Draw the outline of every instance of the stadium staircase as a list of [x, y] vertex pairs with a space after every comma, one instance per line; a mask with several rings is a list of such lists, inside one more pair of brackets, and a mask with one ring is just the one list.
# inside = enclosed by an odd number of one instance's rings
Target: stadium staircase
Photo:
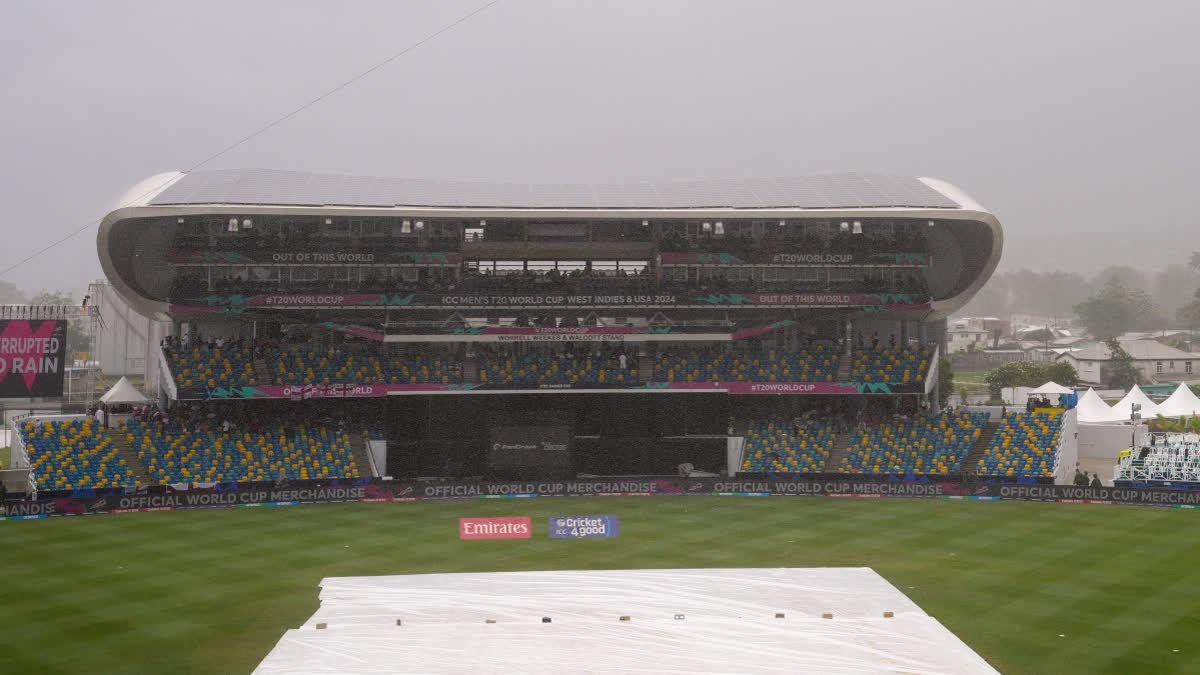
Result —
[[851, 375], [851, 371], [853, 364], [853, 360], [852, 356], [843, 354], [841, 358], [835, 378], [835, 382], [846, 382], [850, 380]]
[[963, 461], [962, 466], [962, 470], [966, 472], [973, 472], [978, 462], [983, 456], [990, 445], [995, 434], [999, 426], [999, 421], [993, 421], [992, 417], [982, 428], [979, 437], [976, 441]]
[[141, 485], [153, 485], [157, 483], [150, 475], [143, 463], [139, 459], [137, 453], [130, 443], [123, 429], [110, 429], [106, 430], [106, 434], [112, 442], [113, 447], [117, 449], [118, 453], [125, 463], [134, 473]]
[[841, 465], [848, 449], [853, 441], [854, 433], [851, 431], [845, 431], [838, 437], [831, 450], [825, 465], [827, 471], [837, 471]]
[[358, 475], [361, 477], [374, 477], [375, 473], [372, 470], [367, 448], [366, 443], [366, 437], [365, 433], [359, 433], [349, 432], [351, 452], [352, 456], [358, 469]]
[[462, 361], [462, 377], [464, 382], [477, 382], [479, 374], [479, 357], [474, 358], [467, 358]]
[[653, 380], [655, 358], [653, 353], [640, 353], [634, 361], [632, 365], [636, 368], [636, 382], [648, 382]]
[[264, 358], [258, 358], [253, 361], [253, 367], [255, 374], [256, 381], [261, 384], [273, 384], [274, 380]]

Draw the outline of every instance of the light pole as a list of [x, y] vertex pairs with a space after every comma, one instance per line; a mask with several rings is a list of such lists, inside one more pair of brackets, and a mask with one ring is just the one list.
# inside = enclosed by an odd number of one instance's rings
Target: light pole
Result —
[[1142, 406], [1138, 403], [1133, 403], [1131, 406], [1131, 412], [1130, 416], [1131, 424], [1131, 454], [1134, 450], [1136, 445], [1136, 428], [1137, 424], [1142, 418], [1140, 411]]

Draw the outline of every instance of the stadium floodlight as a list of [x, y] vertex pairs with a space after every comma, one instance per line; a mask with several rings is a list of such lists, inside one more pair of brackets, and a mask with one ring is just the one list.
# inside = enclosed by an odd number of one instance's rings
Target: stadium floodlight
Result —
[[486, 219], [481, 219], [479, 222], [480, 227], [485, 227], [487, 223]]
[[325, 225], [330, 227], [333, 223], [333, 219], [330, 217], [326, 217], [325, 220]]
[[863, 230], [862, 229], [862, 223], [857, 220], [853, 222], [853, 227], [852, 232], [855, 234], [862, 234]]
[[840, 230], [843, 232], [848, 232], [849, 230], [849, 223], [846, 221], [842, 221], [840, 224]]
[[415, 226], [418, 231], [423, 230], [425, 225], [424, 221], [420, 220], [419, 220], [415, 222]]
[[703, 222], [702, 225], [702, 230], [705, 232], [710, 232], [712, 229], [712, 223], [710, 222]]
[[933, 220], [929, 220], [926, 224], [930, 227], [934, 227], [935, 223], [935, 221]]
[[718, 235], [724, 235], [724, 227], [722, 221], [716, 221], [714, 227], [714, 233]]
[[239, 231], [239, 223], [238, 218], [234, 217], [230, 219], [228, 225], [228, 232], [235, 232]]
[[642, 222], [642, 227], [648, 227], [649, 225], [649, 221], [644, 219]]
[[248, 218], [244, 218], [242, 222], [242, 228], [247, 230], [253, 228], [253, 224], [252, 219]]
[[177, 224], [184, 224], [184, 218], [182, 217], [178, 217], [177, 220]]
[[782, 219], [778, 222], [779, 227], [783, 227], [786, 225], [786, 221]]
[[411, 225], [411, 221], [407, 220], [403, 220], [401, 224], [401, 232], [404, 234], [410, 234], [412, 230]]

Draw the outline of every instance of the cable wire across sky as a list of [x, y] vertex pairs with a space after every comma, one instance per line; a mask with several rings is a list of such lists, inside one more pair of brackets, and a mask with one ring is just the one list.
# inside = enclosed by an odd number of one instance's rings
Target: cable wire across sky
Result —
[[[500, 0], [491, 0], [486, 3], [370, 66], [290, 111], [272, 120], [185, 169], [185, 173], [198, 169], [217, 159], [336, 94], [446, 33], [456, 28], [500, 2]], [[16, 269], [48, 252], [94, 226], [103, 218], [102, 214], [0, 271], [0, 279]], [[116, 207], [121, 208], [138, 202], [161, 189], [175, 178], [171, 177]]]

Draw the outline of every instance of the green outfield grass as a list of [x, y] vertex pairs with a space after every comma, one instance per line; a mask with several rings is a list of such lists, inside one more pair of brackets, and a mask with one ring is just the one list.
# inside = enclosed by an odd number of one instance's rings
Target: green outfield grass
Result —
[[[318, 582], [325, 576], [558, 569], [867, 566], [877, 571], [1004, 673], [1200, 673], [1200, 513], [1191, 510], [1035, 503], [884, 499], [678, 497], [674, 498], [579, 498], [336, 505], [150, 513], [0, 522], [4, 593], [0, 606], [0, 671], [15, 673], [245, 673], [255, 668], [287, 628], [298, 627], [317, 609]], [[533, 540], [458, 541], [457, 517], [524, 514], [536, 518]], [[548, 515], [601, 513], [621, 516], [621, 538], [604, 540], [549, 540], [544, 532]]]
[[956, 394], [961, 387], [966, 386], [971, 393], [986, 393], [989, 389], [984, 377], [988, 371], [956, 371], [954, 373], [953, 387]]

